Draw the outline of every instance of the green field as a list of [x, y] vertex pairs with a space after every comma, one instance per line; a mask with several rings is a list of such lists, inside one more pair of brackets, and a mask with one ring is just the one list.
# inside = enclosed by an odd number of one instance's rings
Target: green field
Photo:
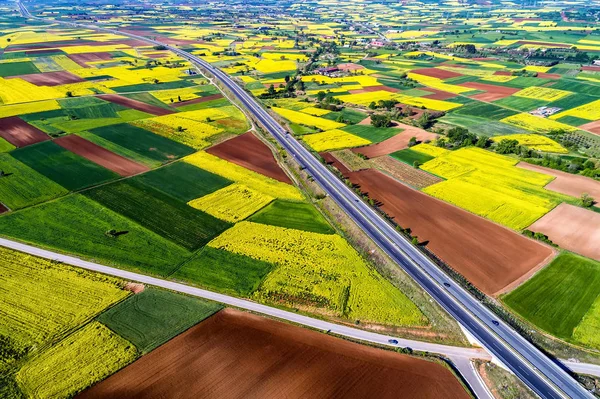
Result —
[[16, 147], [4, 139], [0, 138], [0, 153], [8, 152], [11, 151], [16, 148]]
[[[561, 108], [563, 110], [574, 108], [597, 100], [600, 93], [600, 89], [598, 87], [595, 92], [596, 96], [589, 95], [583, 94], [571, 95], [567, 96], [555, 101], [548, 104], [548, 106]], [[572, 90], [566, 89], [564, 89], [570, 91]], [[552, 86], [556, 89], [557, 87]]]
[[253, 222], [270, 225], [325, 234], [333, 234], [335, 231], [324, 218], [315, 208], [312, 204], [291, 202], [280, 200], [276, 200], [249, 218], [248, 220]]
[[474, 116], [482, 118], [486, 118], [497, 121], [506, 117], [514, 115], [519, 112], [511, 110], [493, 104], [487, 103], [475, 102], [467, 104], [452, 111], [452, 115], [459, 115]]
[[225, 250], [205, 247], [198, 255], [184, 264], [177, 272], [173, 274], [172, 278], [204, 287], [213, 290], [247, 296], [256, 290], [265, 277], [272, 269], [274, 265], [242, 255], [229, 252]]
[[600, 263], [574, 254], [564, 252], [556, 258], [544, 269], [514, 291], [503, 297], [503, 301], [511, 308], [538, 327], [560, 338], [570, 340], [574, 330], [588, 311], [600, 293]]
[[24, 164], [14, 158], [8, 154], [0, 154], [0, 170], [4, 171], [5, 176], [0, 177], [0, 201], [11, 209], [14, 210], [27, 206], [43, 202], [66, 194], [68, 190]]
[[0, 63], [0, 77], [4, 77], [11, 76], [31, 74], [40, 72], [38, 68], [30, 61], [24, 61], [20, 62]]
[[12, 151], [11, 155], [18, 160], [70, 191], [76, 190], [101, 183], [119, 177], [117, 174], [63, 148], [51, 141], [47, 141], [38, 144], [29, 146]]
[[33, 398], [54, 398], [71, 397], [78, 392], [105, 378], [134, 360], [137, 354], [134, 346], [98, 322], [92, 322], [27, 363], [17, 374], [17, 379], [27, 395]]
[[569, 79], [561, 79], [550, 87], [556, 89], [564, 90], [574, 92], [580, 94], [584, 94], [598, 96], [600, 92], [600, 86], [589, 83], [583, 83], [580, 81]]
[[323, 118], [335, 121], [340, 116], [350, 124], [356, 124], [360, 122], [365, 119], [368, 115], [362, 112], [351, 109], [346, 107], [342, 111], [332, 112], [322, 116]]
[[186, 203], [194, 199], [199, 198], [225, 187], [231, 184], [231, 181], [220, 176], [209, 172], [184, 162], [176, 162], [169, 165], [143, 174], [135, 177], [133, 179], [162, 192], [178, 199]]
[[531, 132], [499, 121], [495, 121], [480, 117], [470, 116], [465, 116], [453, 114], [448, 114], [438, 120], [442, 122], [457, 126], [463, 127], [469, 129], [469, 131], [478, 135], [491, 136], [513, 134], [530, 134]]
[[533, 110], [548, 104], [548, 101], [522, 97], [514, 96], [509, 96], [502, 99], [495, 101], [494, 103], [502, 106], [521, 111], [525, 112]]
[[422, 164], [434, 158], [434, 157], [427, 154], [412, 150], [409, 148], [402, 150], [390, 154], [390, 156], [398, 160], [408, 164], [412, 166], [415, 161]]
[[380, 142], [390, 138], [403, 131], [403, 129], [393, 128], [379, 128], [369, 125], [352, 125], [341, 128], [341, 130], [351, 133], [368, 140], [374, 143]]
[[221, 232], [228, 228], [230, 224], [191, 207], [162, 192], [135, 180], [124, 180], [83, 192], [85, 196], [114, 211], [138, 223], [142, 226], [160, 235], [189, 250], [194, 250], [205, 244]]
[[147, 288], [142, 292], [132, 296], [100, 315], [97, 319], [115, 332], [132, 343], [143, 353], [147, 353], [177, 335], [221, 309], [220, 305], [169, 291], [152, 288]]
[[[166, 275], [185, 259], [190, 256], [189, 252], [157, 234], [81, 195], [76, 194], [0, 217], [0, 234], [62, 252], [78, 254], [104, 264], [122, 266], [135, 271], [158, 275]], [[122, 234], [112, 237], [105, 233], [113, 229]]]
[[86, 131], [82, 131], [84, 132], [75, 133], [79, 136], [104, 148], [119, 155], [137, 162], [147, 166], [151, 168], [155, 168], [161, 166], [161, 162], [147, 157], [116, 144], [99, 136], [93, 134]]
[[98, 128], [91, 130], [92, 133], [140, 155], [163, 163], [196, 152], [193, 148], [152, 133], [144, 129], [127, 124], [119, 124], [110, 126]]

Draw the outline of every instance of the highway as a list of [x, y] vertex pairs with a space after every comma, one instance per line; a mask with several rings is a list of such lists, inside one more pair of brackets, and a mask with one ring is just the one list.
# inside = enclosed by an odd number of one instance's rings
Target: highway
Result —
[[[448, 276], [397, 231], [373, 209], [363, 201], [298, 141], [278, 124], [276, 120], [226, 74], [203, 60], [178, 48], [140, 36], [111, 29], [106, 29], [93, 25], [63, 22], [67, 25], [105, 31], [130, 37], [155, 45], [162, 45], [198, 66], [218, 80], [226, 89], [232, 93], [243, 106], [278, 142], [291, 156], [312, 175], [315, 181], [365, 233], [445, 309], [490, 353], [508, 368], [542, 398], [593, 398], [591, 394], [554, 361], [546, 356], [522, 337], [470, 294], [451, 280]], [[32, 17], [21, 3], [17, 2], [23, 16]], [[48, 20], [53, 23], [60, 21]], [[445, 283], [451, 286], [446, 288]]]

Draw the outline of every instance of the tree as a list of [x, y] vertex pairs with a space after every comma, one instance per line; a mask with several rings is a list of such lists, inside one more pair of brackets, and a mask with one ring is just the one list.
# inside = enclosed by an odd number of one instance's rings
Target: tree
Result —
[[413, 163], [413, 167], [416, 169], [418, 169], [421, 165], [421, 163], [417, 160], [416, 159]]
[[496, 152], [500, 154], [508, 154], [517, 153], [519, 145], [518, 141], [513, 139], [503, 139], [497, 144], [496, 148]]
[[593, 197], [592, 197], [587, 193], [583, 193], [581, 196], [581, 202], [583, 207], [590, 207], [594, 205], [595, 201]]
[[374, 109], [372, 110], [376, 109], [377, 106], [375, 102], [373, 101], [369, 104], [368, 108], [369, 106], [369, 109]]
[[66, 94], [67, 97], [73, 97], [73, 93], [71, 91], [67, 91]]
[[181, 102], [182, 101], [181, 96], [178, 96], [178, 102]]
[[418, 142], [416, 137], [414, 136], [410, 138], [408, 143], [408, 147], [410, 147], [415, 146]]
[[383, 114], [375, 114], [371, 116], [371, 125], [375, 127], [389, 127], [391, 124], [391, 119], [389, 115]]
[[323, 101], [327, 95], [324, 91], [320, 91], [317, 93], [317, 97], [318, 101]]
[[271, 84], [268, 89], [268, 94], [273, 95], [276, 93], [275, 89], [273, 84]]

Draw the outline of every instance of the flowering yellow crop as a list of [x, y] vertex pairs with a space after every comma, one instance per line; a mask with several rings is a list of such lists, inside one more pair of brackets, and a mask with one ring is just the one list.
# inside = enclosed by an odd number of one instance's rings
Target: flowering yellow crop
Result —
[[330, 110], [320, 108], [312, 107], [306, 107], [301, 110], [301, 112], [311, 115], [316, 116], [322, 116], [327, 114], [331, 112]]
[[[551, 67], [538, 66], [532, 65], [527, 65], [524, 69], [527, 71], [537, 72], [544, 73], [548, 72], [551, 68]], [[540, 46], [536, 45], [534, 46], [538, 47]]]
[[462, 104], [439, 100], [422, 97], [416, 97], [398, 94], [394, 98], [401, 103], [418, 107], [424, 107], [428, 109], [440, 111], [448, 111], [462, 106]]
[[135, 125], [176, 141], [180, 142], [196, 149], [202, 149], [208, 146], [209, 142], [206, 139], [216, 134], [223, 132], [223, 129], [218, 128], [206, 123], [196, 121], [184, 118], [177, 117], [178, 113], [159, 117], [138, 120], [132, 123]]
[[254, 63], [250, 65], [260, 72], [266, 74], [279, 72], [290, 71], [295, 71], [297, 67], [296, 62], [291, 60], [285, 60], [275, 61], [271, 59], [261, 59]]
[[302, 201], [303, 197], [299, 190], [293, 186], [262, 175], [212, 155], [205, 152], [198, 152], [184, 158], [184, 161], [230, 180], [241, 183], [254, 190], [261, 192], [262, 194], [276, 198]]
[[240, 183], [235, 183], [197, 199], [188, 202], [188, 205], [207, 213], [220, 219], [230, 222], [238, 222], [253, 214], [274, 200], [274, 197], [269, 196], [255, 190], [251, 189]]
[[[183, 68], [169, 68], [161, 66], [150, 68], [142, 68], [136, 69], [126, 66], [116, 66], [104, 68], [84, 68], [70, 71], [83, 78], [103, 76], [110, 76], [126, 84], [131, 84], [148, 83], [153, 82], [155, 78], [160, 82], [166, 82], [177, 81], [183, 73]], [[102, 82], [105, 84], [108, 82]]]
[[270, 108], [278, 114], [287, 119], [291, 122], [300, 124], [308, 126], [313, 126], [323, 130], [327, 130], [336, 129], [345, 126], [345, 124], [314, 116], [310, 115], [301, 112], [275, 107]]
[[560, 145], [560, 144], [546, 136], [539, 135], [535, 134], [516, 134], [514, 135], [498, 136], [490, 138], [495, 142], [499, 142], [504, 139], [517, 140], [519, 144], [530, 148], [536, 150], [545, 152], [560, 153], [568, 153], [569, 151]]
[[380, 91], [376, 91], [361, 93], [335, 96], [343, 102], [361, 105], [368, 105], [372, 102], [376, 103], [381, 100], [390, 100], [395, 98], [398, 94], [387, 91], [382, 90]]
[[26, 114], [60, 109], [60, 106], [56, 100], [48, 100], [46, 101], [39, 101], [35, 102], [23, 103], [11, 105], [4, 105], [0, 106], [0, 118], [22, 115]]
[[254, 298], [261, 302], [281, 304], [354, 320], [392, 325], [426, 325], [426, 319], [414, 304], [401, 292], [370, 268], [355, 250], [339, 235], [320, 234], [242, 221], [207, 244], [212, 247], [219, 248], [275, 264], [276, 268], [269, 274], [254, 294]]
[[20, 78], [4, 79], [0, 77], [0, 99], [3, 104], [10, 104], [44, 100], [59, 98], [63, 96], [61, 92], [52, 87], [42, 86], [37, 86]]
[[491, 220], [517, 230], [525, 228], [552, 209], [561, 202], [574, 199], [567, 196], [550, 191], [543, 188], [554, 177], [515, 167], [516, 159], [496, 154], [479, 148], [469, 147], [443, 154], [423, 164], [420, 168], [448, 180], [424, 188], [424, 192]]
[[543, 100], [548, 101], [555, 101], [572, 94], [572, 92], [561, 90], [543, 87], [535, 86], [531, 86], [513, 94], [514, 96], [521, 97]]
[[427, 76], [414, 73], [407, 73], [408, 77], [428, 87], [452, 93], [458, 94], [473, 91], [473, 89], [471, 88], [455, 85], [444, 83], [444, 81], [438, 78], [432, 77]]
[[600, 99], [595, 101], [591, 102], [550, 116], [550, 119], [558, 119], [564, 116], [572, 116], [590, 120], [593, 121], [600, 119]]
[[181, 101], [185, 101], [197, 98], [200, 96], [196, 94], [200, 89], [197, 86], [191, 87], [176, 89], [153, 91], [149, 94], [166, 104], [176, 103]]
[[524, 129], [540, 133], [546, 133], [552, 130], [561, 129], [568, 131], [573, 131], [578, 130], [573, 127], [553, 120], [535, 116], [527, 113], [520, 113], [503, 119], [500, 121], [520, 127]]
[[312, 148], [318, 152], [342, 149], [345, 148], [362, 146], [370, 144], [371, 142], [363, 138], [338, 129], [334, 129], [319, 133], [305, 135], [301, 138]]
[[409, 148], [411, 149], [411, 150], [426, 154], [435, 157], [448, 153], [450, 151], [443, 148], [428, 144], [424, 143], [422, 143], [415, 146]]
[[510, 81], [516, 78], [518, 76], [500, 75], [490, 75], [481, 78], [482, 80], [494, 82], [499, 82], [501, 83]]

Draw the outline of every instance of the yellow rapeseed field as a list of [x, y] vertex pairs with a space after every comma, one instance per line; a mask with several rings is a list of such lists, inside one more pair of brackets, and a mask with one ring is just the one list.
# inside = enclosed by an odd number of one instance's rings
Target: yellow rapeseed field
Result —
[[549, 119], [532, 115], [527, 113], [522, 113], [507, 117], [500, 121], [511, 124], [524, 129], [540, 133], [546, 133], [552, 130], [561, 129], [568, 131], [573, 131], [578, 130], [571, 126]]
[[362, 146], [370, 144], [371, 142], [363, 138], [338, 129], [334, 129], [319, 133], [305, 135], [301, 138], [312, 148], [318, 152], [336, 150], [346, 148]]
[[516, 134], [514, 135], [498, 136], [490, 138], [495, 142], [499, 142], [504, 139], [513, 140], [517, 140], [519, 144], [530, 148], [536, 150], [545, 152], [560, 153], [566, 153], [570, 152], [558, 143], [550, 138], [549, 137], [535, 134]]
[[449, 150], [429, 144], [425, 143], [422, 143], [417, 145], [409, 148], [411, 149], [411, 150], [426, 154], [435, 157], [442, 155], [443, 155], [449, 152]]
[[20, 78], [4, 79], [0, 77], [0, 99], [3, 104], [12, 104], [61, 98], [64, 95], [59, 91], [52, 87], [44, 86], [37, 86]]
[[275, 264], [276, 268], [269, 274], [254, 294], [254, 298], [261, 302], [281, 304], [354, 320], [392, 325], [423, 325], [427, 323], [426, 318], [406, 296], [370, 268], [355, 250], [339, 235], [321, 234], [241, 221], [208, 244], [210, 247], [219, 248]]
[[60, 106], [56, 100], [49, 100], [45, 101], [39, 101], [35, 102], [23, 103], [11, 105], [4, 105], [0, 106], [0, 118], [22, 115], [32, 113], [54, 110], [60, 109]]
[[442, 79], [437, 78], [418, 74], [414, 73], [407, 73], [408, 77], [428, 87], [429, 87], [447, 92], [457, 94], [473, 91], [473, 89], [471, 88], [455, 85], [445, 83]]
[[515, 167], [517, 160], [474, 147], [469, 147], [443, 154], [423, 164], [421, 168], [447, 180], [425, 188], [424, 192], [474, 213], [516, 230], [523, 229], [548, 212], [561, 202], [575, 199], [542, 188], [554, 177]]
[[270, 108], [278, 114], [287, 119], [291, 122], [300, 124], [308, 126], [313, 126], [323, 130], [327, 130], [336, 129], [345, 126], [345, 124], [314, 116], [310, 115], [301, 112], [275, 107]]
[[543, 87], [535, 86], [531, 86], [513, 94], [515, 96], [535, 99], [549, 101], [555, 101], [572, 94], [572, 92], [561, 90]]
[[550, 119], [558, 119], [564, 116], [572, 116], [590, 120], [593, 121], [600, 119], [600, 99], [595, 101], [591, 102], [550, 116]]
[[518, 76], [500, 75], [490, 75], [482, 78], [480, 79], [487, 81], [495, 82], [499, 82], [501, 83], [510, 81], [516, 78]]
[[327, 114], [331, 112], [330, 110], [320, 108], [312, 107], [306, 107], [301, 110], [301, 112], [311, 115], [316, 116], [322, 116]]
[[238, 222], [253, 214], [274, 200], [274, 197], [262, 193], [247, 187], [240, 183], [235, 183], [197, 199], [188, 202], [188, 205], [205, 212], [220, 219], [230, 222]]
[[185, 101], [197, 98], [200, 96], [195, 93], [199, 91], [199, 88], [194, 86], [195, 87], [191, 87], [176, 89], [153, 91], [149, 93], [156, 98], [162, 102], [167, 104], [176, 103], [180, 101]]
[[184, 158], [185, 162], [226, 178], [235, 182], [239, 182], [252, 189], [260, 192], [265, 195], [270, 196], [275, 198], [302, 201], [303, 197], [299, 190], [294, 186], [284, 183], [249, 170], [233, 163], [229, 162], [205, 152], [198, 152]]

